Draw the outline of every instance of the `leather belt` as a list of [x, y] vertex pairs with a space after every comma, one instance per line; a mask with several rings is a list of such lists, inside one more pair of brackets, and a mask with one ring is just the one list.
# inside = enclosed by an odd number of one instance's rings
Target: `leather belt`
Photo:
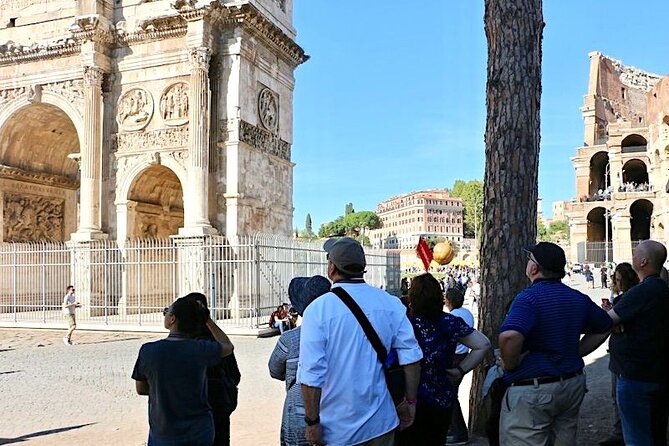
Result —
[[560, 376], [552, 377], [542, 377], [526, 379], [522, 379], [515, 382], [510, 385], [514, 386], [539, 385], [544, 384], [553, 383], [565, 380], [570, 379], [583, 374], [582, 370]]

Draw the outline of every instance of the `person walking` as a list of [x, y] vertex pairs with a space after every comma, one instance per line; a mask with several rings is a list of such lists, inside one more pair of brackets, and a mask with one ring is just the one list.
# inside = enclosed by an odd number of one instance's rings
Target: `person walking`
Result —
[[63, 339], [63, 343], [69, 346], [73, 345], [71, 338], [73, 333], [77, 326], [76, 323], [76, 308], [80, 308], [81, 304], [76, 299], [74, 286], [70, 285], [66, 289], [66, 293], [64, 297], [62, 307], [64, 316], [68, 326], [68, 330], [66, 335]]
[[[207, 368], [216, 366], [222, 358], [232, 354], [234, 348], [228, 337], [209, 316], [209, 312], [193, 299], [182, 297], [163, 310], [164, 327], [170, 331], [167, 338], [142, 345], [131, 376], [135, 381], [136, 390], [139, 395], [148, 395], [149, 415], [149, 432], [147, 446], [211, 446], [215, 438], [214, 423], [207, 393]], [[216, 341], [195, 340], [199, 326], [204, 323]]]
[[[300, 384], [296, 382], [298, 362], [300, 354], [299, 348], [301, 327], [282, 333], [271, 355], [268, 363], [270, 376], [275, 379], [285, 381], [286, 392], [281, 425], [280, 446], [310, 446], [306, 439], [305, 434], [306, 425], [304, 419], [305, 415], [304, 404]], [[297, 277], [291, 280], [288, 289], [289, 298], [292, 306], [300, 316], [303, 316], [305, 309], [318, 297], [330, 291], [331, 284], [325, 277], [317, 275], [312, 277]]]
[[503, 381], [508, 388], [503, 398], [499, 428], [501, 446], [572, 446], [576, 444], [577, 425], [579, 409], [586, 391], [583, 360], [579, 350], [579, 338], [582, 333], [606, 333], [612, 326], [611, 318], [587, 296], [561, 283], [565, 273], [566, 260], [564, 252], [558, 245], [548, 242], [541, 242], [527, 250], [526, 276], [533, 283], [516, 296], [500, 329], [499, 342], [501, 353], [501, 363], [504, 370]]
[[[413, 423], [416, 409], [416, 395], [420, 373], [420, 361], [423, 355], [414, 335], [413, 329], [406, 315], [406, 309], [398, 298], [364, 282], [366, 260], [362, 246], [351, 237], [327, 240], [323, 246], [328, 258], [327, 271], [335, 292], [329, 292], [312, 302], [304, 312], [300, 341], [300, 354], [297, 381], [301, 383], [305, 408], [306, 438], [311, 445], [341, 446], [345, 445], [392, 446], [398, 424], [402, 430]], [[388, 390], [379, 357], [357, 318], [344, 301], [346, 294], [359, 307], [387, 351], [394, 350], [404, 371], [406, 386], [404, 400], [396, 407]]]
[[[423, 352], [423, 359], [421, 363], [421, 376], [418, 392], [415, 421], [411, 426], [398, 434], [399, 446], [444, 446], [447, 440], [454, 402], [457, 398], [457, 389], [463, 377], [483, 360], [486, 353], [490, 348], [490, 342], [484, 335], [474, 329], [459, 317], [442, 311], [443, 297], [437, 280], [431, 274], [427, 273], [415, 277], [409, 292], [409, 298], [411, 305], [410, 319], [419, 344]], [[473, 350], [459, 362], [455, 360], [456, 345], [460, 342]]]

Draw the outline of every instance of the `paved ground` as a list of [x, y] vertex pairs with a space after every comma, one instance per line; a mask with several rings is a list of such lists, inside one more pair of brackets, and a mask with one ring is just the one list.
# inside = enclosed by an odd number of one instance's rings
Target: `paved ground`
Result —
[[[67, 347], [62, 342], [63, 331], [0, 329], [0, 444], [60, 445], [142, 446], [147, 434], [147, 398], [136, 395], [130, 375], [140, 344], [162, 336], [128, 333], [75, 332], [75, 346]], [[233, 446], [277, 445], [284, 391], [283, 384], [268, 377], [266, 362], [278, 338], [260, 339], [239, 337], [233, 339], [242, 375], [239, 407], [232, 417]], [[581, 413], [579, 445], [590, 446], [608, 434], [610, 413], [608, 361], [603, 347], [588, 358], [587, 374], [589, 389]], [[596, 290], [588, 292], [597, 301], [607, 294], [605, 290]], [[467, 402], [468, 382], [461, 387], [461, 401]], [[471, 444], [486, 445], [485, 439]], [[579, 275], [577, 287], [583, 286]]]

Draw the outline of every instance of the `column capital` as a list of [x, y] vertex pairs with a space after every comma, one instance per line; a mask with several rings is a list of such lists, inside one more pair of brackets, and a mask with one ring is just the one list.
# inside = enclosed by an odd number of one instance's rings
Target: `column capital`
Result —
[[92, 87], [97, 87], [101, 88], [104, 74], [106, 74], [102, 68], [95, 66], [84, 66], [83, 78], [85, 86]]
[[196, 69], [200, 69], [208, 72], [210, 65], [212, 51], [209, 47], [200, 46], [200, 47], [189, 48], [189, 60], [191, 68]]

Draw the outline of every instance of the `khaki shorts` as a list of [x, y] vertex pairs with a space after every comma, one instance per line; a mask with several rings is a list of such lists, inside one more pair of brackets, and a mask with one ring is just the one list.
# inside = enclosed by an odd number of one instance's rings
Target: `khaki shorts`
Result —
[[68, 325], [70, 328], [74, 326], [76, 326], [76, 321], [75, 314], [68, 314], [64, 315], [65, 318], [68, 323]]

